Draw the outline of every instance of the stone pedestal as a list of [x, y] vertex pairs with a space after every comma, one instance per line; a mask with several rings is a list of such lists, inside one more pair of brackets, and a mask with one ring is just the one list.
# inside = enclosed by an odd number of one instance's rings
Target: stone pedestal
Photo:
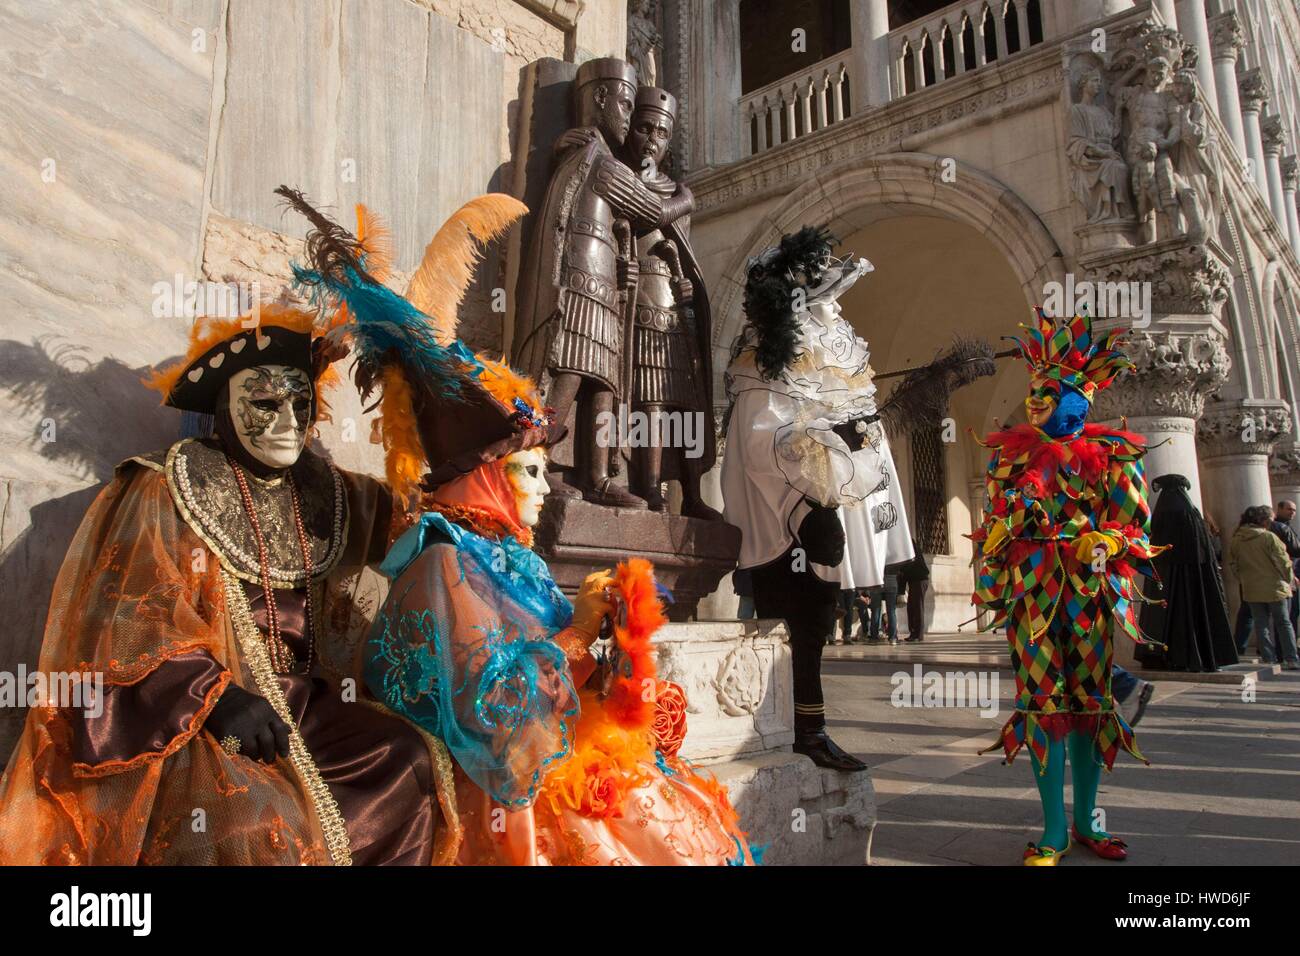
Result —
[[629, 557], [643, 557], [654, 563], [657, 580], [672, 592], [674, 601], [667, 609], [670, 619], [681, 622], [694, 616], [699, 600], [716, 588], [721, 578], [736, 566], [742, 532], [729, 524], [643, 510], [603, 507], [582, 500], [548, 496], [536, 532], [536, 549], [545, 559], [558, 585], [571, 596], [590, 572], [611, 567]]
[[791, 746], [793, 739], [793, 694], [788, 636], [783, 622], [750, 620], [664, 625], [655, 636], [659, 677], [681, 685], [688, 699], [688, 737], [681, 754], [692, 761], [703, 763], [760, 754]]
[[875, 795], [868, 772], [846, 773], [816, 768], [808, 758], [789, 752], [794, 738], [792, 680], [788, 635], [784, 622], [751, 620], [666, 624], [655, 636], [659, 677], [681, 684], [688, 698], [687, 734], [681, 755], [714, 775], [727, 788], [752, 845], [764, 847], [764, 865], [863, 865], [876, 819]]

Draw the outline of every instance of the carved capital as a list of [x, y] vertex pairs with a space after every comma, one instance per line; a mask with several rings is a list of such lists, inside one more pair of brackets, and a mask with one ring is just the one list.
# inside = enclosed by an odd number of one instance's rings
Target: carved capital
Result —
[[1246, 42], [1245, 35], [1235, 11], [1228, 11], [1209, 18], [1208, 23], [1210, 32], [1212, 56], [1215, 60], [1227, 59], [1235, 63]]
[[1272, 454], [1275, 441], [1291, 433], [1292, 426], [1290, 409], [1285, 402], [1274, 400], [1246, 400], [1242, 401], [1217, 403], [1207, 406], [1197, 426], [1198, 444], [1206, 458], [1243, 454]]
[[1275, 155], [1280, 155], [1287, 143], [1286, 132], [1279, 115], [1273, 114], [1263, 119], [1261, 127], [1261, 133], [1264, 150], [1266, 154]]
[[1276, 484], [1300, 485], [1300, 447], [1293, 439], [1276, 443], [1269, 460], [1269, 471]]
[[1192, 314], [1217, 315], [1229, 293], [1231, 277], [1226, 266], [1208, 246], [1181, 238], [1174, 238], [1150, 244], [1139, 248], [1094, 258], [1084, 263], [1089, 282], [1140, 283], [1150, 287], [1153, 312], [1166, 314]]
[[1300, 163], [1295, 155], [1290, 155], [1283, 158], [1281, 162], [1281, 169], [1284, 191], [1296, 191], [1300, 183]]
[[1113, 420], [1121, 417], [1164, 416], [1191, 420], [1200, 417], [1207, 397], [1217, 391], [1227, 379], [1231, 362], [1222, 337], [1213, 330], [1178, 332], [1171, 329], [1156, 329], [1131, 331], [1124, 340], [1123, 349], [1135, 366], [1135, 370], [1118, 379], [1108, 388], [1098, 393], [1092, 417], [1100, 421]]
[[1270, 99], [1270, 94], [1268, 84], [1260, 69], [1256, 68], [1239, 74], [1238, 83], [1240, 104], [1243, 111], [1261, 112], [1267, 105]]

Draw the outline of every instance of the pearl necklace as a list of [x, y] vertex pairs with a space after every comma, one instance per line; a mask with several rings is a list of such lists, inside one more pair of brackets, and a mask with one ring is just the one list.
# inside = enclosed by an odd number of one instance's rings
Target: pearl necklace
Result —
[[[284, 674], [293, 672], [298, 664], [295, 656], [281, 635], [277, 605], [271, 580], [268, 552], [249, 486], [242, 467], [228, 453], [226, 457], [240, 491], [244, 509], [249, 519], [257, 546], [267, 620], [267, 649], [275, 673]], [[291, 471], [286, 471], [295, 527], [302, 550], [306, 580], [306, 634], [308, 650], [304, 671], [309, 673], [314, 656], [315, 634], [315, 613], [313, 597], [313, 581], [314, 565], [312, 551], [303, 525], [300, 498], [296, 482]]]

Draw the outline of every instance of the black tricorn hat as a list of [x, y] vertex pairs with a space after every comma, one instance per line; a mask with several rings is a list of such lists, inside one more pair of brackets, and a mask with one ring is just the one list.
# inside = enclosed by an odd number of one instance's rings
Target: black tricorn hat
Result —
[[301, 369], [311, 376], [313, 367], [312, 344], [313, 315], [296, 309], [263, 305], [257, 313], [195, 327], [186, 356], [169, 367], [157, 371], [145, 382], [148, 386], [162, 392], [164, 404], [185, 411], [213, 414], [223, 387], [236, 372], [260, 366], [281, 365]]

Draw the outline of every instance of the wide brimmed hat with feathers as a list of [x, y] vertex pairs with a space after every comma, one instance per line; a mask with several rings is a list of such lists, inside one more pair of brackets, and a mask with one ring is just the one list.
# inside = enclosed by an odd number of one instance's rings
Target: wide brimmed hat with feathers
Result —
[[378, 432], [385, 451], [386, 475], [395, 496], [404, 504], [484, 464], [525, 448], [553, 444], [563, 433], [544, 406], [534, 383], [501, 361], [473, 353], [457, 336], [458, 312], [484, 244], [497, 238], [528, 211], [524, 204], [505, 194], [490, 194], [468, 201], [436, 232], [403, 296], [383, 285], [388, 263], [388, 234], [366, 207], [357, 206], [358, 227], [355, 235], [313, 207], [300, 192], [282, 185], [276, 192], [313, 224], [306, 241], [306, 264], [293, 266], [296, 283], [310, 294], [315, 304], [333, 316], [334, 335], [346, 336], [355, 358], [354, 377], [364, 403], [378, 391]]
[[163, 404], [185, 411], [213, 415], [222, 389], [232, 376], [239, 371], [260, 366], [283, 365], [308, 371], [315, 383], [314, 398], [319, 405], [322, 386], [337, 379], [322, 348], [321, 334], [312, 312], [284, 305], [262, 303], [254, 310], [235, 318], [199, 319], [191, 328], [186, 354], [178, 361], [154, 370], [144, 380], [144, 385], [162, 394]]
[[837, 240], [825, 227], [805, 226], [796, 232], [782, 236], [779, 243], [748, 261], [743, 310], [756, 333], [756, 360], [764, 375], [769, 378], [779, 375], [794, 360], [800, 325], [793, 308], [795, 290], [804, 289], [806, 303], [843, 283], [850, 284], [866, 271], [855, 264], [848, 271], [831, 254]]

